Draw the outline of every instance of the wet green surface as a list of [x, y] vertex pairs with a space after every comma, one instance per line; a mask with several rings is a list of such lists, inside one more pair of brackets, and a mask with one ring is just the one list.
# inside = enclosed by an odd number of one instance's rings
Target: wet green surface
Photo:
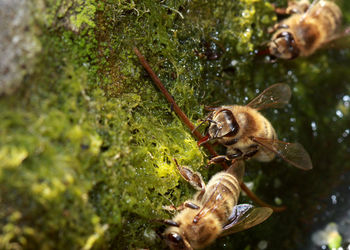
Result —
[[[54, 2], [46, 0], [38, 17], [42, 49], [35, 72], [28, 76], [15, 94], [0, 98], [0, 198], [0, 248], [48, 249], [133, 248], [142, 247], [147, 248], [164, 247], [153, 231], [160, 227], [151, 219], [172, 217], [161, 209], [162, 205], [177, 204], [193, 195], [193, 189], [181, 179], [176, 170], [172, 158], [201, 172], [206, 180], [221, 167], [204, 168], [208, 154], [198, 147], [191, 134], [175, 115], [139, 63], [132, 50], [137, 45], [179, 105], [194, 123], [204, 116], [203, 105], [244, 104], [268, 86], [278, 82], [285, 82], [293, 88], [293, 97], [290, 105], [278, 111], [270, 110], [264, 113], [270, 119], [281, 139], [301, 142], [313, 158], [314, 170], [306, 172], [296, 169], [279, 160], [266, 164], [248, 162], [245, 181], [254, 183], [254, 191], [263, 199], [273, 204], [276, 199], [289, 207], [287, 211], [274, 215], [267, 222], [246, 232], [219, 239], [212, 248], [225, 246], [229, 249], [256, 249], [261, 240], [267, 241], [269, 249], [294, 249], [295, 244], [302, 241], [322, 198], [330, 192], [340, 173], [349, 170], [349, 104], [350, 100], [349, 49], [325, 49], [308, 58], [270, 64], [254, 53], [269, 37], [266, 31], [277, 19], [270, 4], [263, 1], [152, 1], [62, 1]], [[345, 22], [350, 24], [350, 4], [344, 0]], [[285, 1], [275, 1], [280, 6], [286, 5]]]

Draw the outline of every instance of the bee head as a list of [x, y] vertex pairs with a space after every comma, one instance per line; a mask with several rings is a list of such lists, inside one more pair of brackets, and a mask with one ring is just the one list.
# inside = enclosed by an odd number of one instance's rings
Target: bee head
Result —
[[180, 221], [177, 226], [172, 226], [167, 228], [162, 238], [164, 238], [166, 242], [170, 249], [181, 250], [190, 250], [203, 248], [211, 243], [215, 240], [222, 230], [222, 225], [220, 221], [214, 213], [208, 213], [195, 222], [194, 221], [195, 216], [198, 214], [198, 210], [188, 209], [186, 213], [182, 213], [181, 223]]
[[268, 48], [271, 56], [278, 58], [285, 59], [293, 59], [299, 56], [300, 51], [297, 46], [294, 39], [293, 35], [289, 32], [285, 31], [281, 31], [283, 32], [278, 33], [274, 39], [270, 42], [268, 44]]
[[239, 126], [231, 110], [225, 109], [221, 109], [214, 113], [213, 118], [212, 120], [209, 120], [208, 134], [210, 139], [218, 139], [224, 137], [231, 137], [235, 136], [238, 132], [239, 130]]
[[175, 231], [169, 231], [171, 232], [167, 232], [165, 236], [165, 239], [169, 247], [172, 249], [181, 250], [179, 249], [187, 250], [192, 249], [188, 242], [187, 242], [179, 232]]

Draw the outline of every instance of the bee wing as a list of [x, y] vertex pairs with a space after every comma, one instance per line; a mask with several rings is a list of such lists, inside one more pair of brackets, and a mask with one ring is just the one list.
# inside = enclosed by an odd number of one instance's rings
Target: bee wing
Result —
[[[301, 16], [300, 22], [303, 22], [306, 17], [310, 14], [312, 9], [317, 5], [320, 0], [313, 0], [311, 4], [309, 6], [305, 13]], [[312, 14], [318, 16], [322, 11], [322, 6], [320, 6], [316, 9], [318, 10], [314, 13]]]
[[241, 204], [236, 206], [235, 206], [231, 215], [229, 218], [228, 222], [223, 228], [223, 230], [219, 237], [224, 236], [234, 233], [242, 231], [248, 229], [265, 221], [271, 215], [273, 210], [267, 207], [260, 207], [256, 208], [249, 204]]
[[343, 30], [332, 36], [322, 43], [321, 48], [324, 49], [348, 49], [350, 46], [349, 47], [350, 41], [350, 26], [348, 27], [343, 28]]
[[247, 106], [248, 106], [255, 109], [260, 110], [267, 108], [278, 108], [283, 106], [288, 103], [291, 97], [291, 90], [289, 86], [287, 84], [279, 83], [280, 84], [275, 84], [271, 86], [266, 89], [259, 95], [250, 102]]
[[[221, 177], [213, 188], [214, 191], [212, 192], [210, 196], [203, 205], [201, 210], [199, 211], [194, 220], [199, 220], [208, 213], [214, 211], [222, 206], [226, 201], [228, 197], [227, 195], [222, 195], [223, 193], [228, 192], [227, 188], [223, 184], [222, 186], [222, 181], [224, 177]], [[241, 160], [235, 160], [231, 165], [231, 166], [225, 171], [235, 177], [239, 183], [241, 183], [243, 179], [245, 169], [245, 165], [243, 161]], [[236, 190], [231, 190], [235, 193], [231, 195], [233, 195], [237, 196], [237, 200], [238, 199], [240, 192], [239, 184]]]
[[251, 137], [251, 141], [252, 140], [267, 149], [273, 152], [287, 162], [296, 167], [305, 170], [309, 170], [313, 168], [312, 163], [309, 155], [302, 145], [298, 143], [289, 143], [277, 140], [263, 138], [257, 137]]

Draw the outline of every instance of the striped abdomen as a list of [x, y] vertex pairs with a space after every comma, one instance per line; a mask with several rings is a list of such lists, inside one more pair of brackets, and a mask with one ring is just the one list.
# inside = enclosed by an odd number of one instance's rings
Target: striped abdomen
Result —
[[342, 15], [341, 11], [338, 6], [334, 3], [329, 1], [321, 1], [304, 14], [295, 16], [298, 25], [295, 31], [296, 38], [299, 39], [302, 46], [301, 51], [301, 55], [306, 56], [313, 53], [315, 50], [327, 42], [333, 39], [337, 32], [337, 31], [341, 24]]
[[231, 213], [233, 208], [237, 203], [240, 192], [240, 185], [238, 180], [231, 174], [225, 172], [221, 172], [213, 176], [207, 185], [205, 193], [201, 201], [203, 205], [202, 210], [199, 212], [198, 217], [205, 216], [206, 213], [214, 213], [223, 225], [227, 220]]
[[271, 139], [277, 139], [277, 136], [275, 131], [273, 127], [269, 121], [264, 117], [263, 118], [262, 123], [263, 129], [261, 130], [261, 134], [257, 134], [254, 136], [261, 137]]
[[317, 22], [326, 33], [326, 36], [329, 38], [335, 34], [336, 30], [340, 27], [341, 23], [342, 15], [340, 8], [334, 3], [330, 1], [321, 1], [315, 5], [310, 11], [308, 15], [312, 18], [318, 19], [317, 20]]

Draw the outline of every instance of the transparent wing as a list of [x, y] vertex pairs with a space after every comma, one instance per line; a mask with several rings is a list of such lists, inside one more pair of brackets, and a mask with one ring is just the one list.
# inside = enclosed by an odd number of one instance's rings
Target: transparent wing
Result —
[[346, 27], [341, 31], [330, 37], [322, 43], [321, 48], [324, 49], [346, 49], [350, 48], [350, 27]]
[[312, 164], [311, 159], [309, 155], [302, 145], [298, 143], [289, 143], [277, 140], [255, 137], [251, 137], [250, 139], [267, 149], [273, 152], [287, 162], [296, 167], [304, 170], [308, 170], [312, 169]]
[[[220, 185], [221, 181], [224, 178], [222, 178], [218, 180], [218, 184], [215, 186], [213, 191], [210, 196], [211, 197], [202, 198], [206, 200], [202, 208], [194, 218], [194, 222], [197, 223], [201, 218], [205, 216], [209, 213], [211, 213], [223, 206], [228, 197], [227, 195], [222, 195], [229, 192], [223, 185]], [[239, 194], [239, 192], [237, 192], [237, 197]]]
[[263, 222], [268, 218], [269, 218], [272, 213], [273, 209], [266, 207], [259, 207], [257, 208], [250, 205], [242, 204], [235, 207], [246, 206], [241, 209], [240, 208], [236, 209], [234, 209], [233, 213], [237, 213], [237, 209], [238, 210], [244, 210], [240, 212], [238, 212], [240, 214], [233, 216], [231, 216], [231, 220], [223, 227], [223, 230], [219, 237], [224, 236], [242, 231], [250, 228]]
[[[230, 196], [236, 196], [237, 201], [240, 193], [240, 189], [239, 184], [235, 189], [231, 189], [225, 185], [225, 177], [222, 175], [217, 181], [214, 187], [210, 188], [207, 187], [206, 192], [207, 192], [211, 192], [210, 196], [203, 198], [207, 200], [205, 200], [202, 208], [195, 217], [193, 221], [198, 221], [208, 213], [214, 212], [216, 210], [221, 208], [226, 202], [227, 198], [233, 198]], [[243, 178], [244, 172], [244, 161], [234, 161], [232, 165], [225, 171], [228, 173], [233, 175], [239, 183]], [[228, 195], [231, 191], [233, 194]], [[208, 191], [208, 189], [212, 190], [213, 191]]]
[[283, 106], [288, 103], [291, 97], [291, 90], [289, 86], [287, 84], [279, 83], [280, 84], [275, 84], [271, 86], [266, 89], [259, 95], [250, 102], [247, 106], [248, 106], [255, 109], [260, 110], [268, 108], [278, 108]]
[[[313, 1], [309, 6], [309, 7], [305, 13], [301, 16], [300, 22], [302, 22], [309, 14], [310, 16], [311, 11], [316, 5], [320, 0], [313, 0]], [[319, 12], [322, 11], [322, 8], [319, 8], [317, 12], [314, 14], [319, 15]]]

